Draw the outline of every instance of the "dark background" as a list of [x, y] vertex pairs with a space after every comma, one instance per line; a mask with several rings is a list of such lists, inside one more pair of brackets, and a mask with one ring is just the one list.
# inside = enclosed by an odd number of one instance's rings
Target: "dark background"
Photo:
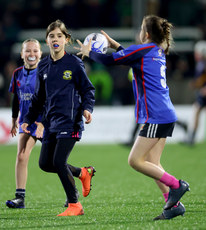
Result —
[[[190, 86], [190, 82], [193, 80], [195, 63], [194, 58], [194, 46], [197, 41], [206, 39], [206, 0], [27, 0], [0, 0], [0, 73], [0, 107], [9, 107], [11, 99], [8, 89], [12, 74], [15, 68], [24, 64], [20, 58], [21, 44], [25, 39], [32, 37], [37, 39], [42, 43], [43, 56], [48, 54], [48, 48], [45, 44], [45, 34], [47, 26], [53, 21], [60, 18], [66, 25], [71, 32], [75, 43], [76, 38], [83, 40], [88, 33], [93, 32], [99, 32], [102, 28], [111, 35], [114, 39], [119, 41], [125, 47], [135, 42], [141, 23], [143, 16], [147, 14], [154, 14], [168, 19], [174, 26], [173, 36], [176, 44], [167, 59], [167, 82], [170, 88], [171, 97], [174, 104], [190, 104], [194, 102], [195, 92]], [[97, 90], [96, 96], [97, 105], [129, 105], [134, 103], [131, 83], [128, 77], [129, 68], [121, 66], [109, 67], [101, 66], [86, 59], [85, 64], [89, 76]], [[74, 52], [73, 47], [68, 47], [68, 52]]]

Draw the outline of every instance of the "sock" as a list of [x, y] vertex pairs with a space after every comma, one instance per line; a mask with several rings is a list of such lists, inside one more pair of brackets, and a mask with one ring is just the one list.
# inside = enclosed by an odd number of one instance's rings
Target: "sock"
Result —
[[[169, 194], [169, 192], [167, 193], [163, 193], [163, 194], [165, 201], [166, 202], [167, 202]], [[178, 207], [179, 204], [179, 200], [176, 205], [172, 206], [174, 207]]]
[[179, 200], [175, 206], [174, 204], [174, 207], [178, 207], [178, 206], [180, 202]]
[[172, 187], [170, 188], [175, 189], [179, 188], [179, 182], [175, 177], [171, 175], [166, 172], [165, 172], [161, 178], [160, 177], [160, 182], [161, 182], [167, 186]]
[[25, 196], [25, 189], [16, 189], [15, 197], [16, 196], [18, 198], [23, 198], [24, 200]]
[[165, 201], [166, 202], [167, 202], [169, 194], [169, 192], [165, 193], [163, 193], [163, 194]]

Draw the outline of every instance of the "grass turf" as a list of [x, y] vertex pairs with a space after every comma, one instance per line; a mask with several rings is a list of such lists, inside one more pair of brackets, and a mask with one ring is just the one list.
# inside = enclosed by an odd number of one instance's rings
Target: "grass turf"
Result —
[[[189, 182], [191, 190], [181, 200], [187, 209], [184, 217], [178, 217], [171, 220], [153, 222], [152, 219], [161, 213], [164, 202], [163, 198], [160, 192], [157, 188], [153, 180], [141, 174], [136, 172], [128, 166], [127, 159], [130, 149], [120, 145], [76, 145], [69, 159], [70, 163], [77, 166], [86, 166], [93, 165], [97, 171], [95, 176], [92, 181], [92, 190], [89, 196], [85, 198], [81, 195], [79, 200], [84, 207], [85, 215], [76, 217], [57, 217], [56, 215], [64, 211], [65, 195], [57, 175], [45, 173], [38, 168], [38, 159], [40, 150], [40, 146], [35, 147], [30, 157], [28, 179], [26, 191], [26, 209], [10, 209], [5, 206], [5, 200], [14, 198], [15, 188], [15, 181], [14, 170], [16, 154], [16, 146], [0, 146], [0, 153], [1, 157], [0, 166], [1, 183], [0, 210], [0, 229], [88, 229], [92, 230], [105, 229], [152, 229], [206, 229], [205, 217], [206, 215], [206, 198], [205, 194], [206, 186], [205, 171], [206, 159], [205, 155], [206, 143], [202, 143], [193, 147], [171, 144], [166, 145], [162, 158], [162, 163], [166, 171], [176, 176]], [[76, 178], [76, 185], [81, 194], [81, 182]]]

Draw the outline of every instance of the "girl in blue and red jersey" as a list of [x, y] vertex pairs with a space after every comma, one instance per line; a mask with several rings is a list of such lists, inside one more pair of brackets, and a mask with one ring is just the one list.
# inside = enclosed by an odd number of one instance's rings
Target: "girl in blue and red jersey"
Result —
[[31, 102], [31, 105], [22, 125], [22, 129], [29, 134], [28, 125], [34, 122], [39, 112], [43, 110], [43, 116], [42, 123], [38, 123], [37, 136], [42, 137], [44, 129], [44, 134], [39, 161], [40, 168], [46, 172], [57, 173], [60, 179], [66, 194], [68, 202], [68, 208], [58, 216], [75, 216], [84, 214], [83, 208], [80, 202], [78, 202], [78, 193], [73, 176], [78, 177], [82, 183], [82, 192], [85, 197], [89, 194], [91, 179], [95, 171], [92, 166], [80, 168], [67, 164], [67, 160], [76, 142], [81, 139], [82, 133], [84, 129], [83, 120], [84, 115], [87, 124], [91, 122], [92, 118], [92, 113], [95, 100], [95, 90], [87, 76], [85, 70], [83, 63], [79, 58], [69, 53], [65, 52], [65, 45], [71, 40], [71, 36], [62, 21], [58, 20], [48, 26], [46, 34], [46, 42], [50, 49], [50, 55], [45, 57], [38, 65], [36, 90]]
[[133, 68], [133, 89], [136, 102], [135, 112], [136, 122], [144, 124], [131, 150], [128, 160], [130, 166], [136, 170], [154, 179], [162, 192], [166, 202], [163, 212], [160, 216], [156, 217], [155, 220], [162, 219], [170, 219], [176, 216], [184, 214], [185, 210], [183, 204], [179, 202], [180, 199], [189, 188], [189, 184], [183, 180], [178, 180], [173, 176], [167, 173], [160, 164], [160, 158], [166, 142], [166, 137], [171, 136], [177, 119], [176, 113], [169, 96], [169, 90], [166, 81], [166, 61], [165, 54], [168, 54], [169, 48], [172, 40], [171, 33], [171, 29], [172, 25], [165, 19], [152, 15], [144, 17], [141, 27], [140, 38], [141, 44], [137, 45], [132, 45], [125, 49], [117, 42], [110, 37], [103, 30], [102, 32], [108, 40], [110, 48], [117, 50], [110, 55], [102, 54], [91, 51], [91, 42], [85, 46], [78, 39], [77, 41], [80, 46], [78, 55], [86, 56], [97, 62], [107, 65], [127, 65]]
[[[37, 140], [35, 133], [37, 127], [35, 123], [33, 123], [27, 128], [31, 132], [28, 134], [24, 133], [21, 127], [22, 122], [23, 124], [23, 119], [28, 110], [31, 100], [32, 95], [33, 97], [35, 87], [36, 79], [36, 74], [37, 66], [40, 60], [42, 54], [41, 50], [41, 46], [39, 42], [35, 39], [28, 39], [23, 42], [22, 46], [21, 57], [24, 62], [24, 66], [17, 68], [14, 72], [10, 84], [9, 91], [14, 94], [12, 104], [12, 124], [11, 133], [12, 137], [16, 136], [18, 123], [19, 123], [19, 132], [18, 149], [17, 153], [15, 175], [16, 173], [16, 189], [15, 198], [11, 200], [6, 200], [6, 205], [10, 208], [25, 208], [24, 200], [25, 196], [25, 192], [27, 179], [27, 168], [30, 154]], [[37, 117], [35, 121], [40, 121], [41, 116]], [[19, 114], [19, 119], [17, 118]]]

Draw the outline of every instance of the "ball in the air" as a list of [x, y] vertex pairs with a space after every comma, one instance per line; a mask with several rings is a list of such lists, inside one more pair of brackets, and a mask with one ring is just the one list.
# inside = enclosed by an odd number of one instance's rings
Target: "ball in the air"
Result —
[[88, 44], [90, 39], [92, 39], [91, 43], [91, 47], [92, 51], [94, 51], [98, 53], [103, 53], [104, 55], [107, 51], [108, 47], [108, 41], [104, 35], [100, 33], [92, 33], [88, 35], [85, 39], [83, 44], [86, 45]]

